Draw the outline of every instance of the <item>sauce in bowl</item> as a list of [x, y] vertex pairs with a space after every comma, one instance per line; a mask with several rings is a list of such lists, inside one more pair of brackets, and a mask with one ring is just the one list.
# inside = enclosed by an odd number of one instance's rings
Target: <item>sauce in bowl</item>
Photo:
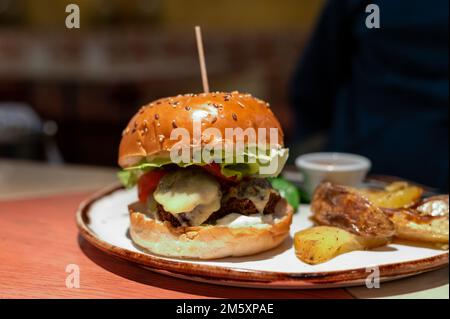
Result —
[[304, 177], [304, 187], [307, 193], [311, 196], [318, 184], [324, 180], [344, 185], [353, 186], [360, 186], [371, 166], [370, 160], [360, 155], [344, 153], [329, 153], [323, 152], [321, 153], [311, 153], [299, 156], [295, 161], [296, 165], [302, 173]]

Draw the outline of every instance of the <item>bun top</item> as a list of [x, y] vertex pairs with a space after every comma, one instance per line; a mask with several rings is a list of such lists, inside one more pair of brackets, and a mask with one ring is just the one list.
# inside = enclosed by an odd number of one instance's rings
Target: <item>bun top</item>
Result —
[[[170, 140], [172, 130], [178, 128], [185, 128], [190, 135], [189, 146], [195, 145], [194, 140], [194, 121], [201, 121], [201, 132], [211, 127], [219, 130], [221, 134], [221, 142], [227, 142], [225, 128], [240, 128], [244, 130], [252, 127], [258, 134], [258, 128], [266, 128], [266, 141], [269, 141], [270, 128], [277, 128], [277, 146], [284, 146], [283, 132], [277, 119], [269, 108], [269, 104], [248, 94], [240, 93], [236, 91], [229, 93], [221, 92], [179, 95], [174, 97], [160, 99], [141, 107], [137, 114], [132, 118], [122, 134], [122, 139], [120, 145], [118, 162], [121, 167], [128, 167], [134, 165], [146, 157], [167, 157], [173, 145], [179, 142], [181, 138], [177, 136], [176, 139]], [[209, 143], [204, 141], [202, 136], [202, 145]]]

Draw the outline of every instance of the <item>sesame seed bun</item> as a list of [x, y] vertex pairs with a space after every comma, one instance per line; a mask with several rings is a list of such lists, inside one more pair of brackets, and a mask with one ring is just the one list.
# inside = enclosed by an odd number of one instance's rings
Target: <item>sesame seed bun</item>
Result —
[[[188, 146], [195, 145], [193, 130], [193, 119], [201, 120], [201, 127], [202, 131], [210, 127], [217, 128], [222, 136], [222, 141], [214, 141], [222, 143], [234, 143], [234, 141], [225, 141], [225, 128], [240, 128], [244, 130], [248, 128], [254, 128], [257, 133], [258, 128], [266, 128], [266, 141], [269, 141], [270, 128], [278, 128], [278, 146], [284, 146], [283, 132], [278, 121], [270, 109], [269, 104], [248, 94], [236, 92], [229, 93], [221, 92], [214, 93], [188, 94], [160, 99], [141, 107], [137, 114], [133, 117], [123, 132], [119, 150], [118, 164], [124, 168], [133, 166], [144, 158], [157, 157], [168, 157], [171, 149], [180, 140], [171, 140], [170, 136], [173, 129], [178, 128], [184, 128], [189, 132], [191, 139]], [[202, 145], [210, 141], [202, 141]]]

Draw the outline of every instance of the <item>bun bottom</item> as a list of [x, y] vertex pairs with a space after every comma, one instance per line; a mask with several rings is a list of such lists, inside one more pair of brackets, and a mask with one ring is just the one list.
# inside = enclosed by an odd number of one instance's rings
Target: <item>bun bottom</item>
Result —
[[171, 257], [198, 259], [214, 259], [226, 257], [251, 255], [268, 250], [277, 246], [288, 236], [293, 213], [293, 208], [282, 198], [277, 204], [274, 215], [274, 223], [263, 228], [249, 227], [232, 228], [227, 226], [217, 226], [211, 225], [187, 227], [173, 227], [170, 223], [158, 221], [135, 209], [130, 207], [130, 234], [134, 243], [152, 253], [164, 256]]

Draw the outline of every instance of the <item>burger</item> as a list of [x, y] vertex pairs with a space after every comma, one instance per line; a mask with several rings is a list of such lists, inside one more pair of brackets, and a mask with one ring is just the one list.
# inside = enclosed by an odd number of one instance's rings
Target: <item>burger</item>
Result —
[[137, 201], [129, 204], [130, 224], [129, 232], [134, 244], [154, 254], [181, 258], [208, 259], [255, 254], [276, 247], [288, 236], [294, 209], [283, 196], [286, 192], [278, 186], [285, 183], [274, 183], [288, 158], [288, 149], [284, 147], [283, 132], [279, 123], [267, 103], [250, 95], [236, 92], [228, 93], [220, 92], [182, 95], [160, 99], [140, 108], [123, 132], [119, 150], [118, 164], [123, 168], [118, 177], [127, 188], [137, 185]]

